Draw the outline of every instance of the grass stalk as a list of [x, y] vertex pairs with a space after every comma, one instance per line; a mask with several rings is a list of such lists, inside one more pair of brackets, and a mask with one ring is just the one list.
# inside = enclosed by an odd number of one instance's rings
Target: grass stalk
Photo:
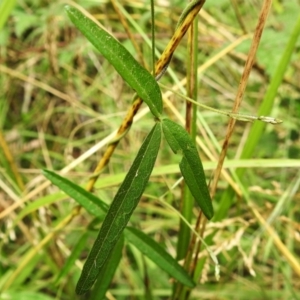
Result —
[[[295, 25], [285, 48], [281, 55], [281, 58], [271, 80], [259, 110], [259, 115], [266, 115], [270, 114], [275, 101], [277, 92], [281, 83], [282, 83], [284, 75], [290, 62], [291, 57], [296, 45], [297, 40], [300, 34], [300, 15], [295, 23]], [[261, 138], [265, 129], [266, 129], [266, 124], [262, 122], [255, 122], [252, 127], [250, 131], [248, 136], [250, 137], [246, 142], [243, 149], [241, 156], [242, 159], [246, 159], [251, 157]], [[233, 190], [229, 187], [222, 196], [220, 204], [219, 209], [216, 213], [215, 220], [220, 220], [224, 218], [233, 202], [234, 194]], [[242, 178], [245, 171], [243, 168], [239, 168], [236, 172], [238, 177]]]

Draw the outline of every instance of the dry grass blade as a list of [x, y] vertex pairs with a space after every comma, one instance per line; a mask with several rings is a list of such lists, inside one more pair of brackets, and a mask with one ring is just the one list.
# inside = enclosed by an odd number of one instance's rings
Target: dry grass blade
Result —
[[268, 224], [258, 211], [253, 205], [249, 205], [251, 208], [253, 213], [263, 228], [267, 231], [269, 235], [273, 240], [275, 245], [291, 266], [296, 274], [300, 277], [300, 266], [299, 262], [294, 255], [290, 252], [288, 248], [282, 241], [279, 237], [275, 230]]
[[21, 191], [22, 190], [23, 192], [24, 188], [24, 184], [22, 178], [19, 173], [13, 157], [10, 150], [2, 133], [2, 131], [0, 128], [0, 146], [6, 158], [15, 177], [18, 185]]
[[[237, 112], [241, 103], [247, 84], [254, 61], [264, 27], [267, 20], [267, 17], [271, 7], [272, 1], [270, 0], [265, 0], [262, 7], [256, 28], [253, 38], [250, 50], [247, 58], [242, 76], [237, 93], [234, 104], [232, 112], [235, 113]], [[235, 119], [230, 119], [227, 128], [226, 135], [215, 172], [210, 186], [211, 195], [212, 199], [216, 193], [217, 185], [221, 172], [222, 168], [229, 144], [229, 141], [232, 134], [235, 123]]]

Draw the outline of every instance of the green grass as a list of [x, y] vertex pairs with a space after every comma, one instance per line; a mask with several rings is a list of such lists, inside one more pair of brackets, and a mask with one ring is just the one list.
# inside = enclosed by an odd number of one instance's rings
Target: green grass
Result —
[[[77, 203], [48, 182], [40, 170], [45, 168], [56, 171], [78, 185], [85, 186], [104, 151], [112, 133], [117, 130], [130, 105], [134, 93], [113, 68], [92, 46], [69, 21], [62, 2], [20, 1], [0, 12], [0, 61], [0, 126], [0, 299], [83, 299], [75, 294], [75, 287], [85, 260], [96, 238], [101, 223], [83, 208], [77, 216], [70, 215]], [[299, 80], [299, 30], [295, 29], [298, 19], [298, 1], [274, 1], [239, 112], [256, 115], [267, 114], [283, 120], [282, 124], [274, 126], [269, 124], [237, 122], [230, 142], [223, 175], [219, 181], [213, 202], [215, 213], [214, 220], [207, 223], [204, 235], [210, 248], [216, 255], [220, 264], [221, 276], [219, 283], [215, 278], [214, 262], [209, 258], [197, 266], [196, 286], [186, 298], [193, 299], [300, 299], [297, 260], [300, 251], [298, 234], [299, 228], [300, 105]], [[233, 6], [234, 1], [206, 1], [198, 22], [198, 62], [197, 101], [225, 111], [231, 111], [251, 39], [246, 39], [231, 51], [211, 62], [221, 51], [247, 32], [253, 33], [260, 10], [258, 2], [238, 3], [238, 15]], [[173, 257], [178, 256], [178, 237], [182, 232], [180, 226], [180, 213], [181, 187], [177, 182], [180, 176], [177, 159], [163, 140], [149, 184], [130, 220], [130, 226], [140, 229], [156, 241]], [[116, 249], [116, 257], [121, 256], [120, 262], [109, 285], [107, 299], [169, 299], [172, 294], [172, 283], [169, 276], [125, 239], [123, 250]], [[143, 141], [153, 126], [153, 118], [143, 103], [128, 134], [120, 143], [96, 184], [93, 192], [106, 203], [110, 204], [130, 167]], [[199, 108], [197, 114], [196, 133], [199, 152], [206, 172], [207, 182], [211, 180], [225, 135], [229, 118]], [[151, 27], [150, 4], [144, 1], [123, 2], [121, 11], [127, 20], [147, 66], [151, 66]], [[177, 20], [186, 3], [172, 2], [155, 7], [156, 53], [161, 53], [173, 34]], [[78, 2], [89, 11], [139, 60], [138, 56], [110, 2]], [[161, 80], [163, 84], [182, 93], [187, 86], [178, 88], [177, 84], [186, 77], [192, 62], [187, 62], [187, 38], [184, 38], [175, 53], [168, 72]], [[178, 123], [184, 125], [186, 104], [182, 98], [162, 88], [165, 114]], [[199, 207], [188, 204], [191, 214], [190, 226], [187, 230], [190, 235], [199, 214]], [[84, 299], [94, 299], [99, 291], [95, 290]], [[204, 247], [200, 255], [209, 257]]]

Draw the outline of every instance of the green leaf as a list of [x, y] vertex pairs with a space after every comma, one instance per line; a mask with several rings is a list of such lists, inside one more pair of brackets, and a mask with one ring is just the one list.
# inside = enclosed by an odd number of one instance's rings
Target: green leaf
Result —
[[28, 300], [33, 300], [31, 299], [40, 300], [54, 300], [53, 296], [49, 296], [44, 293], [46, 292], [41, 292], [29, 291], [22, 289], [19, 290], [14, 290], [2, 291], [1, 294], [1, 300], [8, 299]]
[[200, 207], [207, 218], [210, 219], [213, 217], [214, 213], [212, 203], [207, 185], [206, 183], [204, 171], [201, 162], [197, 153], [190, 152], [187, 157], [184, 156], [180, 164], [180, 169], [185, 181], [196, 201]]
[[119, 239], [109, 257], [98, 275], [98, 281], [97, 279], [93, 292], [92, 290], [92, 294], [89, 298], [89, 300], [92, 300], [105, 299], [105, 295], [113, 278], [113, 277], [121, 259], [122, 255], [122, 251], [124, 243], [124, 239], [123, 234], [120, 239]]
[[63, 191], [59, 191], [53, 194], [49, 194], [43, 197], [39, 198], [32, 202], [31, 202], [20, 211], [13, 220], [12, 228], [14, 228], [20, 221], [21, 220], [31, 213], [37, 210], [42, 207], [61, 201], [67, 198], [69, 196], [62, 192]]
[[161, 123], [162, 123], [163, 132], [166, 139], [174, 153], [182, 152], [183, 158], [180, 164], [181, 172], [193, 196], [200, 207], [204, 214], [208, 219], [212, 218], [214, 213], [211, 199], [208, 188], [206, 182], [203, 166], [199, 157], [198, 152], [190, 136], [183, 127], [168, 119], [163, 119]]
[[4, 0], [0, 2], [0, 31], [1, 31], [9, 16], [15, 5], [16, 1], [17, 0]]
[[104, 264], [121, 235], [140, 199], [151, 174], [159, 149], [161, 138], [161, 130], [160, 125], [156, 124], [143, 143], [129, 171], [119, 189], [113, 201], [105, 218], [97, 238], [94, 244], [85, 264], [80, 278], [77, 284], [76, 291], [79, 295], [85, 293], [93, 284]]
[[103, 216], [103, 212], [107, 212], [108, 208], [107, 204], [91, 193], [85, 190], [81, 187], [51, 171], [44, 169], [43, 172], [44, 176], [63, 191], [77, 202], [82, 206], [90, 213], [98, 217]]
[[[169, 119], [163, 119], [161, 125], [162, 123], [163, 132], [166, 139], [170, 147], [175, 154], [183, 154], [183, 150], [179, 141], [178, 142], [178, 138], [174, 132], [174, 122], [171, 122], [169, 126], [168, 123]], [[183, 129], [182, 127], [178, 125], [176, 124], [179, 128], [180, 127], [180, 131], [184, 130]]]
[[133, 244], [136, 248], [150, 259], [156, 264], [163, 270], [165, 271], [174, 278], [183, 284], [191, 288], [195, 287], [195, 284], [189, 275], [177, 261], [171, 256], [156, 242], [148, 236], [142, 232], [136, 229], [131, 227], [127, 227], [125, 231], [125, 236], [128, 241]]
[[107, 60], [113, 65], [116, 70], [145, 103], [148, 105], [152, 113], [155, 117], [159, 118], [163, 110], [161, 91], [154, 77], [144, 68], [137, 62], [124, 46], [119, 43], [115, 38], [96, 24], [90, 19], [84, 15], [78, 10], [70, 6], [66, 6], [65, 8], [69, 17], [74, 24]]

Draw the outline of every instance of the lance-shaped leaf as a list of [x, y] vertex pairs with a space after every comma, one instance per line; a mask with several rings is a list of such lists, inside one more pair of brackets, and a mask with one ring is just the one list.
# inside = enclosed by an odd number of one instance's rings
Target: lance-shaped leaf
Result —
[[127, 224], [143, 193], [153, 168], [159, 149], [161, 138], [161, 130], [160, 125], [156, 124], [143, 143], [129, 171], [119, 189], [113, 201], [105, 218], [97, 238], [94, 244], [85, 264], [80, 278], [77, 284], [76, 291], [79, 295], [85, 293], [93, 284], [104, 264]]
[[152, 113], [155, 117], [159, 118], [162, 112], [163, 105], [162, 104], [162, 98], [160, 89], [154, 77], [144, 68], [139, 64], [123, 45], [122, 45], [112, 36], [106, 31], [99, 27], [98, 25], [75, 8], [67, 5], [65, 8], [69, 17], [74, 24], [106, 59], [113, 65], [116, 70], [128, 84], [149, 107]]
[[185, 269], [169, 254], [156, 242], [147, 235], [140, 231], [136, 229], [131, 227], [127, 227], [125, 231], [125, 235], [126, 239], [130, 242], [145, 255], [161, 268], [161, 269], [165, 271], [171, 276], [183, 284], [191, 288], [195, 287], [195, 284]]
[[207, 218], [210, 219], [212, 218], [214, 213], [213, 211], [212, 202], [210, 196], [205, 179], [205, 176], [201, 162], [197, 153], [188, 153], [188, 159], [185, 155], [182, 159], [179, 166], [182, 174], [189, 189], [200, 207]]
[[118, 240], [116, 244], [102, 268], [99, 274], [94, 288], [90, 295], [89, 300], [91, 300], [106, 299], [105, 295], [115, 274], [115, 272], [117, 268], [122, 257], [122, 251], [124, 243], [124, 238], [122, 234], [119, 240]]
[[98, 217], [103, 215], [108, 209], [108, 205], [100, 199], [93, 194], [85, 190], [81, 187], [73, 183], [67, 179], [51, 171], [44, 169], [43, 172], [44, 176], [63, 191], [77, 202], [82, 206], [90, 213]]
[[206, 182], [204, 171], [203, 167], [196, 148], [191, 138], [184, 128], [176, 123], [168, 119], [163, 119], [161, 123], [162, 123], [163, 132], [166, 139], [174, 153], [178, 153], [180, 152], [183, 156], [180, 166], [181, 172], [195, 200], [200, 207], [207, 218], [210, 219], [212, 218], [214, 213], [211, 199], [208, 188]]

